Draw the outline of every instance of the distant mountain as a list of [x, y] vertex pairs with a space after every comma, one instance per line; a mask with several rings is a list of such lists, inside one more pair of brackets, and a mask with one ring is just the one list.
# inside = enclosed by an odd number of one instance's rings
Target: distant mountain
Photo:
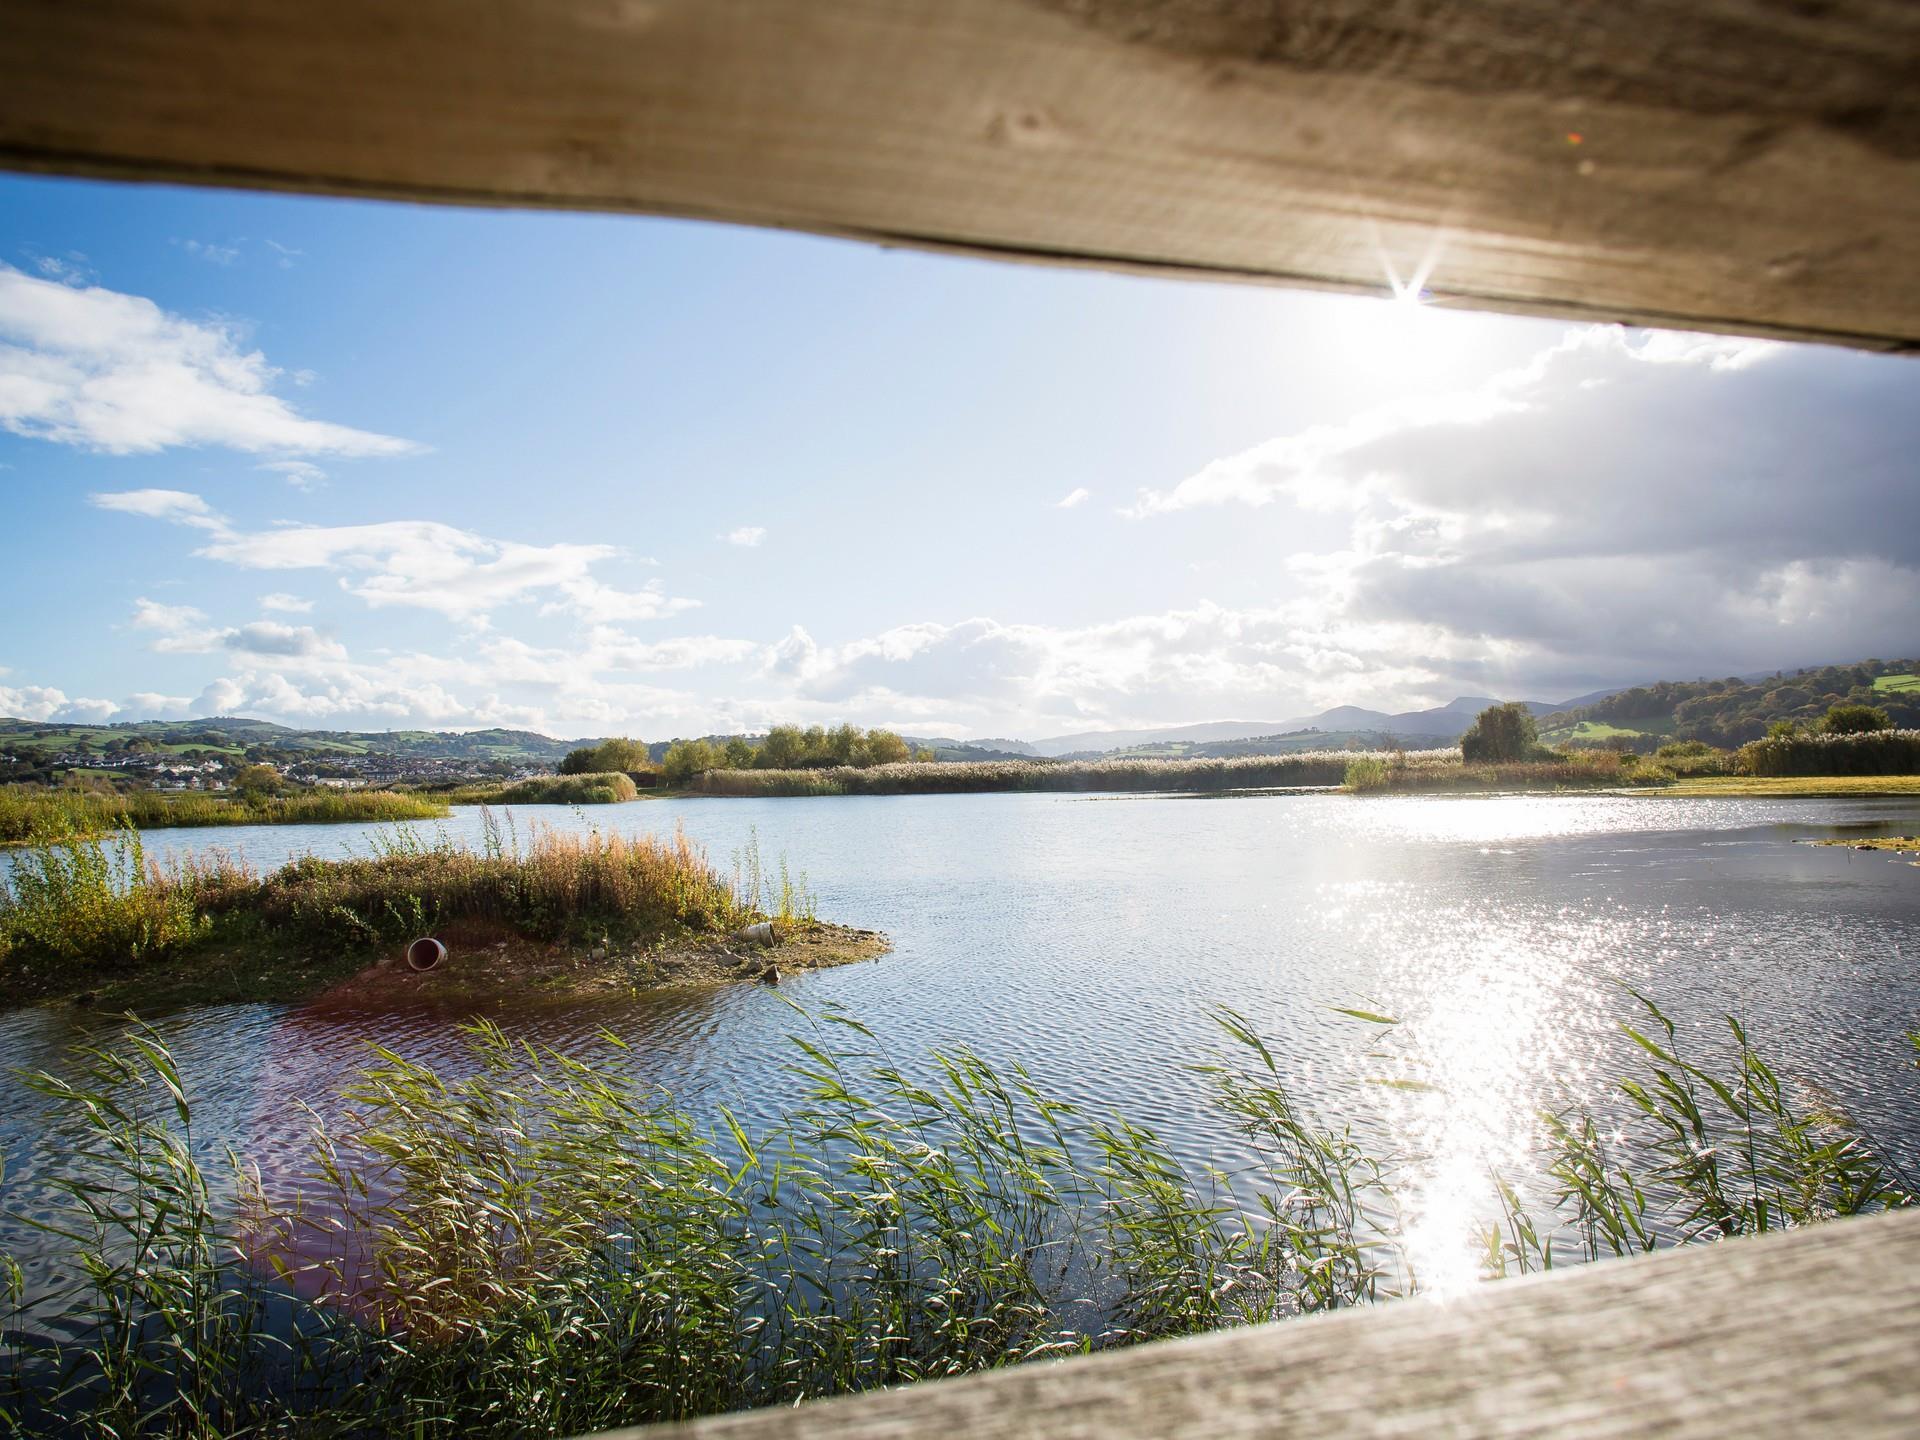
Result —
[[[1313, 715], [1266, 722], [1225, 721], [1143, 730], [1091, 731], [1047, 738], [1033, 743], [1034, 752], [1043, 756], [1083, 755], [1167, 745], [1195, 746], [1278, 737], [1291, 738], [1300, 731], [1359, 732], [1446, 744], [1458, 738], [1482, 709], [1500, 702], [1488, 697], [1459, 697], [1444, 706], [1424, 710], [1390, 713], [1354, 706], [1339, 706]], [[1531, 713], [1548, 714], [1570, 705], [1525, 701]]]
[[1198, 742], [1245, 739], [1303, 727], [1301, 722], [1256, 722], [1222, 721], [1146, 730], [1092, 731], [1052, 737], [1031, 743], [1031, 754], [1048, 757], [1091, 752], [1098, 753], [1144, 745], [1183, 741]]

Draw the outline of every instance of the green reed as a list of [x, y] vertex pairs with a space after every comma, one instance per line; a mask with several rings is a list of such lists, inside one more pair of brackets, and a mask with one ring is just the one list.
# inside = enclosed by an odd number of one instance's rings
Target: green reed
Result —
[[181, 871], [166, 872], [148, 862], [137, 831], [128, 826], [113, 838], [84, 837], [20, 850], [0, 886], [0, 965], [16, 952], [66, 963], [91, 963], [107, 954], [138, 964], [184, 947], [205, 936], [210, 923], [194, 906], [192, 887]]
[[[375, 1046], [329, 1124], [315, 1123], [298, 1202], [269, 1206], [245, 1166], [229, 1157], [211, 1181], [194, 1149], [190, 1100], [159, 1036], [137, 1026], [113, 1050], [81, 1049], [69, 1075], [30, 1078], [72, 1143], [53, 1214], [30, 1221], [56, 1248], [56, 1290], [26, 1308], [62, 1310], [70, 1339], [45, 1339], [18, 1313], [5, 1338], [7, 1419], [25, 1434], [560, 1435], [849, 1392], [1414, 1294], [1395, 1179], [1410, 1159], [1317, 1118], [1290, 1093], [1281, 1059], [1243, 1016], [1219, 1013], [1232, 1055], [1200, 1068], [1258, 1159], [1239, 1174], [1183, 1167], [1151, 1128], [1050, 1100], [1018, 1065], [997, 1067], [966, 1050], [936, 1053], [917, 1079], [851, 1016], [797, 1012], [789, 1063], [800, 1097], [786, 1118], [753, 1134], [724, 1109], [708, 1124], [610, 1059], [591, 1063], [472, 1026], [466, 1067], [449, 1074]], [[1643, 1060], [1619, 1088], [1648, 1171], [1636, 1174], [1584, 1109], [1540, 1117], [1553, 1200], [1536, 1214], [1499, 1175], [1488, 1179], [1487, 1275], [1684, 1244], [1912, 1204], [1910, 1186], [1847, 1118], [1782, 1077], [1731, 1021], [1732, 1050], [1714, 1065], [1683, 1055], [1676, 1026], [1643, 999], [1641, 1021], [1622, 1029]]]
[[110, 834], [129, 826], [139, 829], [197, 826], [309, 823], [361, 823], [443, 818], [450, 814], [446, 804], [437, 798], [386, 791], [350, 791], [319, 789], [286, 795], [231, 796], [148, 792], [110, 793], [0, 785], [0, 843], [22, 843], [67, 837]]

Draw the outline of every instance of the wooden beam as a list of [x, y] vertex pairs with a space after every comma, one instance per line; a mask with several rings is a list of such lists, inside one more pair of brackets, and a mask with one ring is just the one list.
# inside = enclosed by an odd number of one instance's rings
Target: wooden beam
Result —
[[611, 1433], [607, 1440], [906, 1440], [929, 1436], [971, 1440], [1251, 1440], [1255, 1437], [1618, 1437], [1657, 1435], [1670, 1440], [1841, 1435], [1866, 1440], [1920, 1435], [1920, 1215], [1909, 1212], [1501, 1282], [1446, 1301], [1424, 1300], [1254, 1328], [785, 1409]]
[[1796, 337], [1892, 350], [1920, 345], [1920, 7], [1903, 0], [1495, 0], [1481, 6], [1378, 0], [0, 0], [0, 167], [465, 203], [639, 211], [750, 223], [997, 256], [1380, 293], [1418, 275], [1444, 300], [1474, 307]]

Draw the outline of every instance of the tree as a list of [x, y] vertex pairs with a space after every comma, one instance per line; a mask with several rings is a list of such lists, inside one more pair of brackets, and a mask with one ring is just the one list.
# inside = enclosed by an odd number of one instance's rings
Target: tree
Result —
[[799, 768], [805, 760], [805, 738], [797, 726], [772, 726], [756, 753], [754, 763], [756, 768], [781, 770]]
[[652, 772], [654, 768], [649, 749], [644, 742], [622, 737], [607, 739], [596, 745], [578, 748], [569, 752], [557, 766], [561, 774], [576, 774], [618, 772]]
[[253, 764], [242, 767], [235, 776], [233, 786], [244, 800], [262, 799], [279, 793], [284, 787], [284, 782], [278, 770], [268, 764]]
[[863, 745], [865, 764], [876, 765], [906, 762], [910, 757], [909, 748], [903, 738], [895, 732], [882, 729], [876, 729], [868, 732]]
[[828, 751], [828, 741], [824, 728], [818, 725], [808, 727], [803, 736], [803, 752], [801, 764], [809, 768], [820, 768], [832, 763]]
[[744, 737], [735, 735], [728, 739], [723, 750], [723, 762], [726, 769], [748, 769], [754, 764], [755, 756], [754, 745]]
[[823, 745], [823, 755], [826, 763], [837, 766], [850, 766], [856, 764], [859, 759], [862, 735], [860, 730], [848, 723], [843, 723], [826, 732]]
[[1819, 724], [1819, 731], [1828, 734], [1857, 734], [1877, 732], [1893, 728], [1893, 723], [1887, 711], [1879, 707], [1862, 704], [1839, 704], [1831, 707]]
[[669, 746], [662, 763], [663, 774], [668, 784], [677, 786], [683, 785], [700, 773], [717, 768], [719, 758], [712, 745], [703, 740], [676, 740]]
[[1483, 709], [1460, 741], [1463, 758], [1471, 762], [1506, 762], [1523, 760], [1538, 747], [1537, 725], [1531, 713], [1521, 702], [1506, 702]]

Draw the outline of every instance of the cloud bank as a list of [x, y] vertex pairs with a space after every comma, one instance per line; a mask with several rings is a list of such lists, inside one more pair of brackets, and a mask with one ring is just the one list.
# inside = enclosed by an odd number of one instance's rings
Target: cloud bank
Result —
[[271, 391], [280, 373], [259, 350], [247, 349], [238, 328], [219, 322], [198, 322], [170, 313], [146, 298], [60, 279], [31, 276], [0, 262], [0, 426], [14, 434], [116, 455], [148, 454], [174, 447], [219, 446], [257, 455], [365, 457], [405, 455], [423, 448], [412, 441], [304, 416]]

